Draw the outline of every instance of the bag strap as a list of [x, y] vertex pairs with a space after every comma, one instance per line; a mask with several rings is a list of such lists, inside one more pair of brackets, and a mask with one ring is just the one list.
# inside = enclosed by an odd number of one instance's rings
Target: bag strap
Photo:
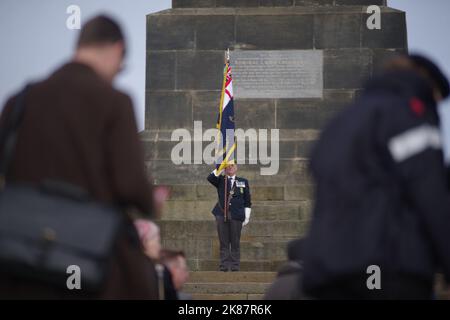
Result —
[[3, 143], [3, 147], [1, 151], [2, 157], [0, 160], [0, 188], [4, 187], [6, 175], [9, 169], [12, 159], [17, 141], [18, 132], [20, 125], [22, 121], [25, 110], [25, 97], [31, 85], [29, 84], [23, 88], [17, 96], [15, 102], [14, 106], [12, 110], [9, 118], [5, 125], [0, 132], [0, 139]]

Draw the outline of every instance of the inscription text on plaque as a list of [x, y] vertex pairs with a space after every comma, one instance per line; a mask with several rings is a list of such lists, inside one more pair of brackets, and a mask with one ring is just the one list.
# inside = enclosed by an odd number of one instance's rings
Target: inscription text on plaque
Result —
[[233, 77], [235, 96], [237, 99], [244, 98], [322, 98], [323, 94], [323, 51], [319, 50], [289, 50], [259, 51], [249, 50], [247, 51], [231, 51], [230, 55]]

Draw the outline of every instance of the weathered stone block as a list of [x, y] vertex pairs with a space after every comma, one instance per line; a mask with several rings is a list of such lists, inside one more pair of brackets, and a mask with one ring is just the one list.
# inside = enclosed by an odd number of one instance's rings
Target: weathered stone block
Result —
[[[299, 184], [299, 180], [306, 184], [310, 181], [306, 166], [301, 163], [301, 160], [295, 161], [281, 159], [279, 165], [279, 172], [274, 175], [261, 175], [261, 168], [269, 166], [258, 163], [257, 165], [239, 164], [240, 171], [240, 175], [247, 178], [254, 185], [260, 185], [264, 186], [275, 185], [292, 185]], [[175, 165], [165, 160], [155, 160], [147, 163], [149, 173], [152, 177], [155, 184], [163, 184], [167, 185], [176, 184], [201, 184], [205, 183], [205, 178], [211, 171], [211, 166], [205, 165], [185, 164]]]
[[[243, 300], [247, 300], [250, 298], [247, 297], [252, 296], [260, 296], [256, 294], [255, 295], [239, 294], [225, 294], [219, 293], [215, 294], [211, 293], [204, 294], [206, 293], [190, 293], [191, 296], [193, 300]], [[257, 299], [250, 299], [252, 300], [259, 300]]]
[[212, 15], [210, 16], [198, 16], [196, 20], [196, 39], [197, 43], [196, 48], [198, 50], [226, 50], [226, 49], [234, 46], [235, 36], [235, 17], [231, 15], [222, 16], [220, 15]]
[[361, 41], [361, 22], [362, 15], [358, 13], [353, 14], [321, 14], [315, 15], [314, 26], [314, 45], [316, 49], [337, 48], [355, 48], [360, 47]]
[[195, 25], [196, 17], [192, 16], [176, 15], [149, 15], [147, 18], [147, 50], [163, 50], [186, 49], [194, 49], [195, 45]]
[[334, 4], [334, 0], [295, 0], [295, 6], [330, 6]]
[[294, 221], [300, 219], [299, 212], [300, 204], [292, 204], [274, 201], [267, 202], [262, 202], [254, 201], [252, 207], [252, 213], [253, 211], [252, 219], [255, 220], [267, 221], [276, 220], [290, 220]]
[[263, 6], [274, 7], [294, 6], [294, 0], [260, 0], [259, 5], [265, 7]]
[[[268, 261], [255, 261], [241, 260], [241, 264], [240, 267], [241, 271], [276, 271], [286, 260]], [[194, 272], [196, 270], [201, 271], [217, 271], [219, 264], [219, 260], [188, 260], [189, 265]]]
[[[279, 155], [281, 159], [300, 158], [305, 158], [309, 157], [312, 144], [315, 142], [313, 141], [285, 141], [281, 140], [279, 144]], [[269, 155], [273, 151], [269, 144]]]
[[184, 51], [182, 52], [177, 52], [176, 87], [177, 89], [198, 90], [221, 90], [223, 75], [224, 53], [221, 51]]
[[371, 75], [372, 65], [372, 52], [368, 49], [339, 49], [335, 50], [325, 50], [324, 59], [324, 89], [352, 89], [361, 88], [365, 80]]
[[261, 16], [243, 15], [237, 17], [236, 28], [236, 40], [237, 44], [253, 49], [281, 50], [282, 49], [313, 49], [313, 15], [305, 15], [289, 16], [285, 15]]
[[216, 0], [216, 6], [219, 7], [257, 7], [259, 4], [259, 0]]
[[275, 128], [275, 106], [273, 100], [263, 99], [243, 99], [241, 100], [235, 100], [235, 112], [236, 124], [237, 128], [243, 128], [246, 130], [249, 128], [253, 128], [257, 129], [261, 128], [264, 129]]
[[215, 5], [216, 0], [172, 0], [172, 7], [175, 8], [195, 8], [210, 7], [214, 7]]
[[200, 272], [191, 272], [189, 278], [189, 282], [199, 282], [203, 283], [210, 282], [214, 283], [223, 282], [231, 283], [236, 282], [259, 282], [270, 283], [274, 280], [276, 276], [276, 272], [243, 272], [233, 273], [229, 272], [209, 271], [204, 271]]
[[175, 89], [175, 53], [171, 52], [150, 52], [147, 53], [146, 74], [146, 90], [166, 90]]
[[[220, 287], [220, 293], [227, 294], [264, 294], [264, 293], [270, 284], [266, 283], [221, 283], [219, 289]], [[191, 293], [197, 293], [212, 294], [218, 292], [218, 287], [216, 283], [199, 283], [195, 284], [189, 283], [184, 286], [184, 291]]]
[[312, 197], [313, 186], [309, 185], [298, 185], [294, 186], [285, 186], [284, 193], [284, 200], [310, 200]]
[[170, 189], [170, 200], [196, 200], [197, 198], [197, 194], [195, 188], [195, 186], [191, 185], [173, 185], [169, 187]]
[[240, 249], [241, 247], [241, 258], [245, 260], [260, 260], [275, 259], [282, 260], [287, 258], [286, 255], [287, 241], [275, 242], [253, 242], [241, 242]]
[[158, 140], [160, 141], [148, 141], [144, 142], [144, 151], [145, 149], [144, 158], [146, 161], [159, 160], [163, 160], [172, 161], [171, 157], [172, 149], [180, 142], [176, 141], [172, 142], [173, 141], [164, 141]]
[[[215, 221], [211, 211], [216, 201], [216, 191], [212, 186], [208, 197], [202, 200], [167, 201], [164, 207], [161, 220], [167, 221], [171, 220], [184, 221], [194, 221], [198, 220], [209, 221]], [[252, 190], [252, 205], [253, 211], [252, 220], [259, 221], [287, 220], [298, 221], [302, 219], [301, 212], [303, 210], [309, 210], [304, 201], [296, 201], [294, 200], [286, 202], [273, 200], [269, 201], [263, 201], [255, 200], [256, 190]]]
[[[197, 185], [196, 187], [196, 191], [197, 199], [200, 200], [210, 200], [215, 199], [217, 193], [217, 189], [213, 186], [209, 184], [204, 185]], [[206, 184], [206, 176], [205, 178], [205, 182]]]
[[[161, 236], [165, 239], [190, 239], [193, 235], [197, 238], [217, 238], [217, 233], [215, 221], [168, 221], [161, 220], [157, 222], [161, 228]], [[272, 221], [268, 222], [264, 221], [254, 221], [250, 227], [243, 230], [247, 237], [265, 237], [269, 236], [274, 237], [293, 237], [300, 236], [304, 231], [304, 223], [297, 221]]]
[[153, 92], [151, 91], [146, 93], [146, 129], [162, 129], [191, 128], [193, 127], [192, 111], [192, 99], [188, 92]]
[[263, 300], [265, 295], [265, 293], [263, 294], [248, 294], [247, 297], [248, 300]]
[[279, 186], [256, 186], [252, 188], [253, 200], [283, 200], [283, 187]]
[[335, 0], [335, 4], [338, 5], [360, 5], [367, 6], [374, 5], [385, 6], [386, 4], [386, 0]]
[[202, 121], [202, 125], [204, 130], [211, 128], [216, 128], [217, 118], [219, 111], [220, 100], [221, 92], [219, 91], [192, 91], [193, 107], [193, 116], [194, 120], [198, 121]]
[[[207, 199], [210, 201], [198, 201], [200, 200], [192, 201], [187, 200], [181, 201], [170, 201], [166, 202], [164, 211], [171, 214], [172, 216], [176, 214], [176, 215], [180, 221], [186, 220], [195, 220], [191, 218], [195, 215], [199, 215], [203, 217], [208, 218], [208, 220], [213, 220], [213, 216], [209, 214], [216, 203], [215, 195]], [[207, 213], [206, 217], [205, 217], [204, 213]], [[170, 220], [174, 220], [173, 218]], [[200, 219], [195, 219], [196, 220]]]
[[319, 109], [315, 107], [308, 107], [304, 106], [297, 108], [292, 108], [288, 106], [282, 104], [277, 106], [277, 128], [290, 129], [320, 129], [341, 109], [335, 108]]
[[306, 222], [305, 226], [305, 230], [307, 230], [309, 222], [310, 219], [312, 214], [313, 208], [313, 202], [309, 200], [305, 201], [300, 202], [300, 216], [302, 221]]
[[213, 254], [212, 247], [212, 240], [208, 239], [202, 239], [198, 240], [192, 239], [188, 241], [182, 240], [164, 239], [162, 244], [164, 249], [179, 250], [184, 251], [185, 255], [191, 259], [211, 259]]
[[[284, 129], [320, 129], [337, 111], [341, 110], [343, 106], [347, 105], [353, 101], [354, 91], [342, 90], [324, 90], [324, 99], [281, 99], [277, 100], [277, 111], [276, 109], [277, 128]], [[302, 157], [309, 154], [310, 147], [310, 143], [304, 143], [303, 145], [299, 145], [299, 148], [295, 156]]]
[[[369, 30], [364, 23], [362, 30], [362, 46], [370, 48], [407, 48], [406, 18], [404, 12], [386, 12], [381, 14], [381, 29]], [[367, 21], [369, 14], [363, 14], [363, 22]]]

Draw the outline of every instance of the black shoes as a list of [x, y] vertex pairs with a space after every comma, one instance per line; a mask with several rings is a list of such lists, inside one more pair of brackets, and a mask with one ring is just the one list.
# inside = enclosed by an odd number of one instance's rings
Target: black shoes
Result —
[[221, 268], [220, 266], [219, 271], [224, 272], [228, 272], [229, 271], [228, 268], [222, 267]]
[[237, 272], [240, 270], [237, 268], [231, 268], [231, 271], [233, 272]]

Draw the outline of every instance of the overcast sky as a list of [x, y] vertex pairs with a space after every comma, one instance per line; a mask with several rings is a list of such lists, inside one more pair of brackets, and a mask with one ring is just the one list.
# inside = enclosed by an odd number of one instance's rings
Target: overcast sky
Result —
[[[7, 97], [27, 82], [44, 77], [70, 58], [73, 51], [73, 47], [78, 34], [78, 30], [69, 30], [66, 26], [66, 21], [69, 16], [66, 12], [67, 7], [74, 4], [80, 6], [82, 22], [99, 13], [107, 13], [117, 18], [123, 26], [128, 42], [130, 53], [127, 57], [127, 71], [119, 77], [116, 85], [131, 95], [134, 102], [139, 128], [143, 129], [144, 124], [145, 74], [145, 57], [146, 25], [145, 16], [150, 13], [170, 8], [172, 0], [0, 0], [0, 37], [1, 41], [0, 54], [0, 103], [2, 107]], [[450, 43], [448, 39], [448, 14], [450, 14], [450, 0], [388, 0], [389, 6], [407, 11], [408, 39], [410, 51], [421, 52], [433, 57], [450, 75]], [[443, 119], [445, 136], [450, 137], [450, 104], [446, 103]]]
[[57, 68], [71, 57], [79, 31], [66, 28], [66, 21], [70, 15], [65, 12], [70, 5], [78, 5], [81, 10], [81, 19], [82, 23], [91, 17], [101, 13], [106, 13], [116, 18], [121, 23], [127, 39], [128, 49], [126, 65], [126, 71], [117, 78], [117, 85], [131, 96], [134, 103], [139, 129], [144, 128], [145, 77], [146, 15], [150, 13], [160, 11], [171, 7], [171, 0], [0, 0], [0, 37], [1, 41], [0, 54], [0, 103], [2, 108], [7, 98], [27, 82], [44, 77]]

